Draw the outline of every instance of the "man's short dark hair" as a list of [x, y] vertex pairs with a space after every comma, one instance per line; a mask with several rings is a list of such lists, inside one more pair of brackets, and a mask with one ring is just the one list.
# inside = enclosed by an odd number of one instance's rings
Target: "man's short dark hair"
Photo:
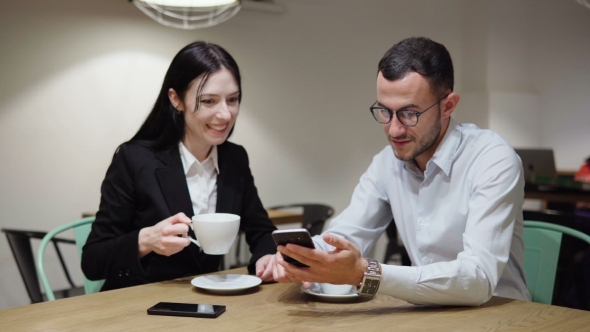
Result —
[[452, 61], [449, 53], [443, 45], [424, 37], [411, 37], [401, 41], [390, 48], [379, 62], [378, 69], [387, 80], [394, 81], [404, 77], [411, 72], [415, 72], [421, 75], [429, 81], [431, 91], [437, 98], [441, 98], [446, 94], [448, 90], [453, 91], [454, 81], [454, 71]]

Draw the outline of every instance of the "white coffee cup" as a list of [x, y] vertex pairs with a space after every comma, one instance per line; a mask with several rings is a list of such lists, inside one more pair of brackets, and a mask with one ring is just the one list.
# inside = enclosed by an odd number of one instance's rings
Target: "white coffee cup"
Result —
[[207, 254], [214, 255], [223, 255], [228, 253], [238, 234], [240, 222], [240, 216], [234, 214], [222, 213], [199, 214], [192, 217], [192, 227], [197, 239], [189, 238], [189, 240], [198, 246]]
[[326, 283], [321, 283], [320, 285], [324, 294], [335, 295], [345, 295], [349, 294], [353, 286], [352, 285], [344, 284], [339, 284], [341, 285]]

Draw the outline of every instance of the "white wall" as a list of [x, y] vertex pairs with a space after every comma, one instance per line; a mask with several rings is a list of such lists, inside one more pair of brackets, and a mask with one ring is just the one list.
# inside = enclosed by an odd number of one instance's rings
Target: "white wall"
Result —
[[463, 55], [478, 55], [464, 60], [469, 73], [463, 72], [464, 85], [463, 101], [459, 109], [459, 113], [466, 109], [470, 112], [479, 106], [487, 111], [477, 111], [475, 116], [466, 114], [465, 119], [496, 131], [515, 147], [545, 147], [554, 149], [557, 168], [561, 170], [576, 170], [590, 154], [590, 96], [588, 92], [590, 84], [590, 63], [587, 55], [590, 48], [590, 41], [584, 32], [590, 31], [590, 11], [574, 1], [538, 0], [499, 0], [495, 1], [465, 1], [463, 8], [467, 13], [463, 42]]
[[559, 1], [543, 1], [539, 3], [535, 24], [537, 36], [531, 60], [535, 63], [531, 78], [541, 95], [542, 112], [540, 131], [542, 132], [541, 145], [553, 148], [558, 169], [578, 169], [586, 157], [590, 156], [590, 41], [587, 34], [590, 29], [590, 11], [569, 0], [562, 6]]
[[[0, 227], [47, 230], [80, 217], [81, 212], [97, 210], [100, 184], [116, 146], [133, 135], [151, 107], [172, 56], [186, 43], [201, 39], [222, 44], [237, 60], [242, 70], [244, 95], [240, 117], [232, 140], [247, 147], [259, 192], [265, 205], [302, 201], [320, 201], [334, 206], [339, 213], [347, 204], [359, 176], [366, 169], [373, 155], [387, 144], [379, 126], [372, 119], [367, 109], [375, 100], [376, 63], [390, 46], [405, 37], [423, 35], [445, 44], [455, 60], [457, 89], [464, 97], [455, 117], [503, 132], [512, 144], [550, 146], [556, 150], [558, 168], [575, 169], [588, 154], [590, 129], [588, 63], [590, 12], [572, 1], [534, 0], [504, 1], [498, 10], [497, 1], [440, 0], [402, 1], [306, 0], [288, 1], [285, 15], [242, 10], [236, 17], [216, 27], [188, 32], [159, 26], [126, 1], [56, 0], [0, 1], [0, 151], [3, 156], [0, 166]], [[0, 309], [29, 303], [6, 241], [0, 237]], [[517, 120], [527, 125], [523, 133], [514, 133], [523, 127], [502, 125], [507, 107], [514, 107], [513, 99], [523, 107], [523, 112], [538, 112], [535, 122]], [[57, 275], [52, 283], [64, 285]]]

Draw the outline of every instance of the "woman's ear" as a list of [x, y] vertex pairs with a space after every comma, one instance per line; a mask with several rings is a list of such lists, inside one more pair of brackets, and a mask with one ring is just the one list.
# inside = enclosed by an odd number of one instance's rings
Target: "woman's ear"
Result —
[[457, 105], [460, 99], [460, 95], [459, 94], [455, 92], [451, 92], [444, 101], [444, 103], [441, 108], [442, 112], [442, 119], [450, 117]]
[[173, 88], [170, 88], [168, 91], [168, 96], [171, 103], [174, 108], [181, 112], [183, 111], [183, 104], [180, 98], [176, 92]]

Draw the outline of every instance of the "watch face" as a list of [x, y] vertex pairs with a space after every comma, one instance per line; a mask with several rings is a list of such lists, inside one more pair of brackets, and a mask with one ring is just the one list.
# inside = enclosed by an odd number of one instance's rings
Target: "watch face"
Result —
[[360, 293], [375, 295], [376, 293], [380, 283], [380, 279], [374, 279], [366, 278]]

